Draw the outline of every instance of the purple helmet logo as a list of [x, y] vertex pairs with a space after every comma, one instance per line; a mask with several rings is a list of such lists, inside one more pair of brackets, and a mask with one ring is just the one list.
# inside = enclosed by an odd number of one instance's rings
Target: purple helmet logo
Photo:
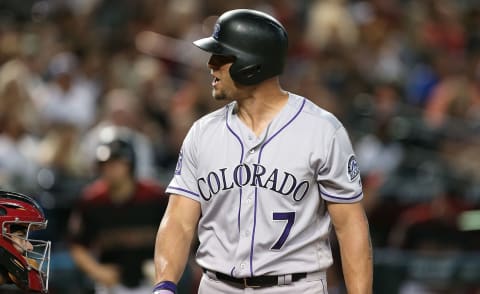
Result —
[[215, 24], [214, 29], [212, 35], [213, 38], [217, 40], [218, 39], [218, 35], [220, 31], [220, 26], [217, 22], [217, 24]]

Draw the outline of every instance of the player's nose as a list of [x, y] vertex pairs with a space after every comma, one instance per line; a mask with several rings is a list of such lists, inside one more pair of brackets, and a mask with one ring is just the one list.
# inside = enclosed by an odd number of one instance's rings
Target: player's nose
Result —
[[24, 242], [24, 246], [22, 246], [26, 249], [25, 250], [29, 251], [33, 251], [33, 246], [29, 241], [25, 240]]

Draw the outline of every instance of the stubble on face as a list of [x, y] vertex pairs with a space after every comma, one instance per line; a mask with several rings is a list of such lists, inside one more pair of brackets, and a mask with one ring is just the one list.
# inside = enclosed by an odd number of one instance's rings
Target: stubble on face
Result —
[[231, 56], [227, 56], [217, 55], [213, 54], [210, 58], [208, 65], [214, 78], [212, 82], [212, 96], [216, 101], [231, 100], [235, 99], [233, 93], [235, 88], [235, 84], [230, 75], [230, 68], [235, 60], [235, 57]]
[[212, 96], [215, 100], [220, 101], [228, 100], [229, 97], [228, 96], [225, 92], [220, 90], [212, 89]]
[[216, 85], [212, 88], [212, 96], [215, 100], [220, 101], [224, 101], [233, 100], [234, 98], [232, 94], [233, 93], [235, 88], [235, 84], [231, 78], [228, 71], [229, 67], [227, 67], [223, 74]]

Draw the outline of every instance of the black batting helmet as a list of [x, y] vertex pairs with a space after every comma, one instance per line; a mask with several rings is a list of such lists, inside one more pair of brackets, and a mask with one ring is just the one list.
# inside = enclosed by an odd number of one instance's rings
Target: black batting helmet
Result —
[[134, 173], [136, 160], [135, 151], [133, 145], [133, 133], [130, 129], [121, 127], [115, 127], [109, 126], [101, 130], [99, 137], [100, 141], [96, 149], [95, 155], [98, 163], [102, 163], [114, 159], [123, 159], [127, 161], [130, 165], [131, 169]]
[[236, 58], [230, 69], [230, 75], [234, 81], [244, 85], [252, 85], [257, 84], [267, 79], [278, 75], [282, 73], [287, 53], [288, 43], [288, 37], [285, 29], [278, 21], [268, 14], [258, 11], [247, 9], [237, 9], [226, 12], [219, 17], [214, 27], [212, 36], [195, 41], [194, 45], [210, 53], [225, 56], [233, 56]]

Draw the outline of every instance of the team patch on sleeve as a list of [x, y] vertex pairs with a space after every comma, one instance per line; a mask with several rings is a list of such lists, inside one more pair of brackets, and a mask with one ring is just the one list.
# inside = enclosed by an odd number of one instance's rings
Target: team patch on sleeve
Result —
[[181, 173], [183, 157], [183, 150], [180, 150], [177, 162], [174, 173], [177, 175], [180, 175]]
[[351, 182], [353, 181], [359, 176], [360, 172], [359, 166], [354, 155], [351, 155], [348, 161], [347, 165], [347, 169], [348, 177]]

